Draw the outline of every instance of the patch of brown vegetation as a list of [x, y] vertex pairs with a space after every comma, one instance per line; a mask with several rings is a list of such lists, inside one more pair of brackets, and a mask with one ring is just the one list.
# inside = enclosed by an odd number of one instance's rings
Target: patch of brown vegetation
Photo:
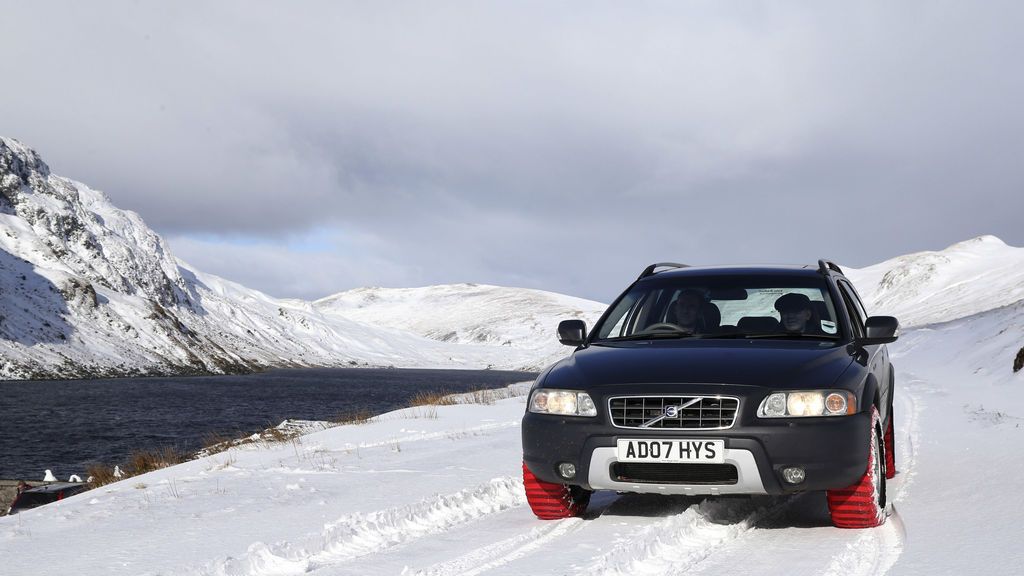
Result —
[[158, 449], [137, 451], [131, 454], [128, 460], [121, 468], [122, 476], [119, 478], [114, 475], [114, 467], [104, 464], [95, 464], [88, 467], [87, 472], [92, 487], [97, 487], [135, 476], [181, 463], [188, 459], [185, 455], [175, 448], [171, 447], [165, 447]]
[[423, 406], [438, 406], [453, 405], [457, 403], [451, 392], [445, 391], [422, 391], [413, 396], [410, 402], [410, 407]]

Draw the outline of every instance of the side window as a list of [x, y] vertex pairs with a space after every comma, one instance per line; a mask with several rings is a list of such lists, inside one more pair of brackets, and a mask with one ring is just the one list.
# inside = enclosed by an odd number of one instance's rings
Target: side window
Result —
[[630, 312], [622, 331], [621, 335], [626, 336], [630, 335], [638, 331], [641, 327], [645, 325], [645, 319], [650, 314], [653, 298], [649, 292], [642, 296]]
[[866, 321], [868, 315], [860, 297], [855, 288], [850, 284], [846, 282], [841, 283], [848, 289], [853, 303], [860, 314], [862, 319]]
[[606, 322], [602, 327], [598, 335], [599, 338], [615, 337], [619, 337], [624, 335], [626, 325], [633, 313], [634, 306], [636, 305], [636, 296], [630, 294], [623, 298], [616, 306], [609, 316], [609, 320], [616, 319], [612, 322]]
[[865, 333], [863, 308], [859, 305], [859, 301], [853, 296], [851, 287], [845, 282], [839, 282], [838, 284], [846, 308], [853, 324], [853, 330], [855, 337], [863, 337]]
[[627, 316], [626, 314], [621, 313], [617, 322], [606, 326], [598, 335], [599, 338], [615, 337], [619, 337], [623, 335], [624, 327]]

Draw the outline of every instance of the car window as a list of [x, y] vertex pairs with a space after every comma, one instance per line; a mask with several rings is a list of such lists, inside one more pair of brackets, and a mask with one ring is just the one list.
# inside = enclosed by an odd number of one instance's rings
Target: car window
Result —
[[[610, 335], [618, 337], [625, 335], [624, 327], [626, 322], [627, 316], [626, 312], [632, 308], [635, 302], [635, 294], [631, 294], [619, 301], [609, 316], [617, 319], [613, 322], [608, 322], [605, 329], [606, 337]], [[633, 296], [631, 299], [629, 296]]]
[[847, 294], [855, 308], [856, 308], [862, 320], [866, 321], [868, 315], [862, 301], [852, 284], [845, 281], [838, 282], [846, 289]]
[[[839, 336], [835, 308], [823, 278], [810, 276], [690, 276], [667, 278], [638, 282], [616, 303], [608, 314], [594, 329], [595, 340], [634, 338], [653, 333], [658, 337], [689, 335], [713, 336], [738, 335], [793, 337], [816, 336], [833, 339]], [[784, 318], [780, 310], [797, 305], [800, 322]]]

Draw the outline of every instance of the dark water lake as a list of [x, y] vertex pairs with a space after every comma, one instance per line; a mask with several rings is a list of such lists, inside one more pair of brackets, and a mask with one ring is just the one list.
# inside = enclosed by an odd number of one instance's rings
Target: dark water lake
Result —
[[405, 407], [416, 394], [426, 391], [463, 392], [483, 388], [499, 388], [511, 383], [534, 379], [534, 372], [406, 369], [276, 369], [255, 375], [58, 381], [0, 382], [0, 478], [42, 480], [45, 469], [51, 469], [58, 478], [65, 481], [71, 473], [83, 476], [88, 465], [99, 462], [111, 465], [125, 462], [133, 451], [171, 446], [187, 453], [200, 449], [212, 433], [237, 438], [274, 426], [286, 419], [328, 420], [363, 409], [375, 414]]

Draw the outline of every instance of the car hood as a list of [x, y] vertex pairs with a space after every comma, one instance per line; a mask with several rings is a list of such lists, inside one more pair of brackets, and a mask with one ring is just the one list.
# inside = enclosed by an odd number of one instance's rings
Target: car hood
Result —
[[587, 388], [627, 384], [658, 383], [692, 383], [750, 385], [786, 389], [826, 388], [832, 385], [854, 360], [846, 346], [798, 341], [763, 341], [737, 340], [724, 342], [692, 341], [683, 342], [645, 341], [590, 346], [579, 350], [552, 366], [543, 376], [544, 387]]

